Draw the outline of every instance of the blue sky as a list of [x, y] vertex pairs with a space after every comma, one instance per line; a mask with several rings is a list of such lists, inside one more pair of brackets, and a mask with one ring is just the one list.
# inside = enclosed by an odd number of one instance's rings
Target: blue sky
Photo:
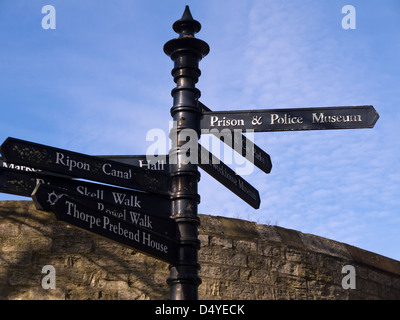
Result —
[[[146, 134], [150, 129], [159, 128], [168, 132], [172, 102], [170, 92], [175, 86], [170, 73], [174, 63], [163, 52], [163, 44], [176, 36], [171, 24], [182, 16], [185, 5], [189, 5], [194, 18], [202, 23], [202, 30], [196, 36], [210, 44], [210, 54], [199, 63], [202, 73], [197, 86], [202, 92], [201, 101], [213, 110], [233, 110], [366, 105], [373, 105], [381, 117], [373, 129], [255, 133], [255, 143], [271, 155], [273, 167], [268, 175], [256, 169], [244, 178], [260, 191], [261, 207], [256, 211], [202, 171], [199, 192], [201, 196], [200, 213], [251, 220], [259, 223], [276, 225], [329, 238], [400, 260], [400, 91], [400, 2], [396, 0], [341, 0], [179, 1], [147, 1], [118, 0], [113, 1], [1, 0], [0, 5], [0, 35], [2, 46], [0, 53], [0, 142], [10, 136], [88, 154], [144, 154], [152, 142], [146, 141]], [[42, 7], [49, 4], [56, 8], [56, 30], [42, 29]], [[344, 30], [341, 25], [344, 5], [353, 5], [356, 10], [356, 29]], [[0, 193], [0, 200], [20, 199], [15, 196]]]

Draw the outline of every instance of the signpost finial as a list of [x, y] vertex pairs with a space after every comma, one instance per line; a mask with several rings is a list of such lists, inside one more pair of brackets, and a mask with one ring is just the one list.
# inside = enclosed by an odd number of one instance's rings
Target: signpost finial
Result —
[[180, 36], [180, 37], [189, 36], [194, 36], [194, 34], [199, 32], [201, 28], [201, 24], [198, 21], [194, 20], [191, 13], [188, 5], [186, 5], [185, 10], [181, 18], [182, 19], [177, 20], [173, 25], [173, 30], [181, 35]]
[[202, 40], [195, 38], [195, 34], [199, 32], [201, 28], [201, 24], [196, 20], [194, 20], [190, 11], [189, 6], [186, 6], [185, 10], [180, 20], [175, 21], [173, 25], [173, 30], [178, 33], [179, 33], [179, 37], [171, 40], [167, 42], [164, 46], [164, 52], [174, 60], [174, 53], [180, 50], [184, 49], [188, 49], [194, 51], [199, 57], [201, 59], [208, 54], [210, 49], [207, 43]]

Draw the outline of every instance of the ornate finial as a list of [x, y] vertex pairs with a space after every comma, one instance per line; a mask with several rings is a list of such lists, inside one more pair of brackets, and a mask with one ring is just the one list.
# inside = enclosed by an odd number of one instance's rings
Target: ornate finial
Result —
[[173, 30], [178, 33], [179, 33], [179, 37], [171, 40], [167, 42], [164, 46], [164, 52], [173, 59], [173, 53], [182, 50], [194, 50], [201, 58], [207, 55], [210, 49], [207, 43], [199, 39], [195, 38], [195, 33], [199, 32], [201, 28], [201, 25], [198, 21], [194, 20], [190, 11], [189, 6], [186, 5], [185, 10], [181, 18], [173, 24]]
[[188, 5], [186, 5], [185, 10], [180, 20], [177, 20], [173, 25], [173, 30], [181, 35], [180, 36], [180, 37], [187, 36], [194, 36], [195, 33], [199, 32], [201, 28], [201, 24], [198, 21], [194, 20], [191, 13]]

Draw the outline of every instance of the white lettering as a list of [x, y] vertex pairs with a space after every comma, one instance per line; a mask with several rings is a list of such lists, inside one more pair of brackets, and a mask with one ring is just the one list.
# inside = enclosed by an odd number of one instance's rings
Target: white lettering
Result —
[[131, 169], [127, 169], [129, 170], [127, 171], [116, 170], [111, 168], [111, 164], [107, 163], [102, 166], [102, 170], [106, 175], [110, 175], [111, 176], [125, 179], [129, 180], [132, 176]]
[[81, 212], [76, 208], [76, 204], [73, 203], [69, 201], [64, 202], [67, 204], [68, 208], [67, 214], [73, 216], [73, 217], [86, 222], [89, 224], [89, 228], [92, 229], [94, 225], [98, 226], [99, 228], [101, 220], [101, 219], [85, 213], [83, 211]]
[[11, 169], [24, 171], [31, 172], [37, 172], [42, 171], [37, 169], [36, 169], [25, 166], [22, 166], [16, 165], [12, 163], [8, 163], [1, 160], [0, 161], [0, 162], [4, 168], [8, 168]]
[[165, 170], [165, 161], [159, 160], [155, 163], [153, 164], [151, 160], [147, 160], [139, 159], [139, 165], [140, 167], [152, 170]]
[[219, 304], [205, 305], [201, 304], [200, 307], [199, 313], [202, 314], [214, 314], [214, 313], [218, 315], [230, 315], [245, 314], [243, 310], [244, 305], [235, 305], [237, 304], [230, 305], [226, 304], [218, 305]]
[[243, 119], [226, 119], [226, 117], [224, 116], [221, 121], [217, 116], [211, 116], [210, 119], [210, 126], [215, 126], [215, 125], [219, 127], [220, 126], [228, 127], [231, 126], [244, 126], [245, 123]]
[[351, 265], [345, 265], [342, 269], [342, 274], [347, 273], [347, 275], [343, 277], [342, 282], [342, 288], [346, 290], [349, 289], [356, 289], [356, 274], [355, 267]]
[[150, 220], [150, 216], [141, 214], [136, 212], [130, 211], [131, 222], [134, 224], [144, 227], [152, 229], [152, 221]]
[[[246, 137], [245, 146], [243, 146], [242, 131], [238, 129], [234, 129], [234, 142], [235, 140], [234, 149], [236, 151], [234, 154], [235, 163], [240, 164], [244, 164], [244, 167], [237, 167], [235, 171], [237, 175], [250, 175], [254, 170], [254, 159], [255, 153], [254, 148], [254, 144], [252, 140], [254, 140], [254, 130], [246, 130]], [[245, 154], [243, 154], [243, 149], [245, 149]]]
[[46, 12], [47, 14], [47, 15], [43, 17], [41, 22], [42, 28], [46, 30], [49, 29], [56, 29], [56, 11], [54, 6], [50, 5], [46, 5], [42, 7], [41, 13], [45, 14]]
[[191, 164], [198, 164], [198, 136], [195, 130], [189, 129], [184, 129], [179, 132], [178, 139], [178, 144], [182, 144], [182, 142], [187, 142], [181, 145], [178, 155], [179, 163], [186, 165], [190, 163]]
[[91, 191], [89, 191], [87, 187], [82, 186], [78, 186], [77, 188], [77, 192], [85, 196], [91, 197], [95, 198], [99, 200], [102, 200], [104, 195], [104, 190], [96, 189], [96, 191], [95, 192]]
[[218, 120], [218, 117], [214, 116], [211, 116], [211, 122], [210, 126], [214, 126], [215, 122], [219, 121]]
[[66, 167], [68, 167], [69, 171], [73, 171], [74, 168], [76, 168], [80, 170], [90, 171], [90, 165], [87, 163], [86, 163], [79, 161], [74, 160], [69, 158], [69, 156], [65, 157], [65, 155], [64, 154], [60, 152], [56, 152], [56, 164], [60, 164]]
[[182, 315], [182, 316], [184, 319], [187, 315], [190, 307], [186, 307], [176, 306], [172, 307], [166, 306], [163, 304], [162, 303], [162, 307], [156, 307], [155, 314], [160, 315]]
[[271, 119], [270, 124], [273, 125], [277, 123], [278, 124], [282, 124], [286, 125], [291, 124], [299, 124], [303, 123], [303, 118], [301, 117], [293, 117], [289, 114], [284, 114], [284, 116], [282, 117], [277, 114], [271, 114]]
[[43, 289], [47, 290], [48, 289], [56, 289], [56, 272], [54, 266], [50, 265], [44, 265], [41, 272], [48, 275], [43, 277], [41, 284]]
[[146, 159], [155, 163], [158, 161], [163, 161], [165, 164], [166, 160], [165, 154], [169, 151], [167, 151], [168, 140], [167, 142], [167, 136], [163, 130], [159, 129], [152, 129], [147, 132], [146, 137], [146, 141], [156, 141], [148, 147], [146, 151]]
[[166, 253], [168, 253], [168, 247], [165, 245], [157, 242], [151, 239], [151, 235], [146, 233], [147, 232], [143, 232], [142, 244], [147, 245], [147, 246], [159, 251]]
[[112, 192], [114, 201], [117, 204], [122, 204], [128, 206], [134, 207], [141, 208], [140, 202], [141, 202], [137, 197], [132, 195], [129, 197], [125, 194], [122, 193]]
[[107, 230], [113, 233], [118, 235], [129, 239], [134, 241], [139, 242], [139, 236], [140, 230], [137, 230], [136, 233], [122, 227], [120, 221], [116, 224], [111, 223], [109, 218], [107, 216], [103, 216], [103, 229]]
[[347, 14], [347, 15], [343, 17], [341, 22], [342, 28], [346, 30], [349, 29], [356, 29], [356, 11], [354, 6], [350, 5], [346, 5], [342, 7], [342, 14]]
[[362, 122], [362, 116], [358, 114], [354, 115], [326, 115], [323, 113], [312, 113], [312, 123], [325, 123], [346, 122]]

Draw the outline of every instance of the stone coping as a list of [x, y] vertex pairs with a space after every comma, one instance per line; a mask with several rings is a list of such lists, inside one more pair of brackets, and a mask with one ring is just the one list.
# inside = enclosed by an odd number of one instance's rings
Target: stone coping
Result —
[[395, 260], [363, 249], [350, 245], [315, 235], [302, 233], [302, 232], [277, 226], [261, 225], [254, 222], [239, 219], [199, 214], [202, 223], [199, 232], [211, 235], [221, 235], [221, 229], [224, 236], [233, 239], [251, 240], [253, 241], [257, 238], [260, 240], [276, 242], [287, 246], [324, 254], [342, 259], [346, 261], [351, 265], [352, 263], [366, 266], [388, 272], [398, 276], [400, 275], [400, 261]]

